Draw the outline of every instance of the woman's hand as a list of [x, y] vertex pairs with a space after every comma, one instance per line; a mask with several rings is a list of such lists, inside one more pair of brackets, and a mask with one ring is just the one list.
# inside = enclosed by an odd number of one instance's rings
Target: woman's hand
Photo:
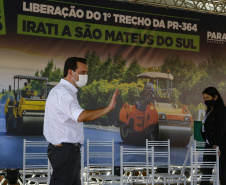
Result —
[[[213, 145], [213, 148], [216, 149], [218, 147], [219, 148], [217, 145]], [[218, 151], [218, 155], [220, 158], [220, 149]]]

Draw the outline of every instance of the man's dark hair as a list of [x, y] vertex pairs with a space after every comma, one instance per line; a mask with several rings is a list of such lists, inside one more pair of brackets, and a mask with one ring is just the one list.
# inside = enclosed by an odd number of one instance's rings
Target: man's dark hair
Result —
[[77, 69], [77, 62], [80, 62], [86, 64], [86, 60], [87, 61], [85, 58], [72, 57], [68, 58], [65, 62], [64, 69], [64, 77], [66, 77], [68, 73], [69, 68], [70, 69], [74, 71]]

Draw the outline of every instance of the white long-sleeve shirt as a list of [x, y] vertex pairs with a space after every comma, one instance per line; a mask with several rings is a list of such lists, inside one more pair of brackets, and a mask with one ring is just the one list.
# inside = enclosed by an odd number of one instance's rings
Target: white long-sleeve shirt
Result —
[[78, 122], [78, 118], [81, 113], [85, 110], [80, 107], [77, 97], [77, 93], [78, 91], [76, 87], [69, 82], [63, 79], [61, 79], [60, 83], [51, 90], [48, 96], [45, 107], [44, 128], [44, 135], [47, 141], [54, 145], [57, 145], [63, 142], [70, 143], [76, 143], [78, 142], [82, 144], [84, 143], [84, 139], [83, 122]]

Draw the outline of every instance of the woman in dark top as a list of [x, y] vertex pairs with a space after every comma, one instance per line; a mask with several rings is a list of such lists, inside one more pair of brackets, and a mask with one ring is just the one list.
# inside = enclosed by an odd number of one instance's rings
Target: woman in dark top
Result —
[[[202, 136], [206, 143], [205, 148], [214, 148], [219, 147], [219, 165], [220, 165], [219, 169], [219, 173], [221, 185], [226, 185], [226, 131], [226, 109], [222, 98], [220, 94], [216, 88], [212, 87], [209, 87], [204, 90], [202, 94], [203, 94], [204, 101], [207, 107], [206, 115], [203, 121], [202, 129], [201, 132]], [[216, 156], [204, 155], [203, 157], [203, 161], [216, 161]], [[203, 168], [202, 171], [203, 174], [212, 174], [212, 172], [213, 168]], [[209, 185], [210, 181], [203, 181], [202, 180], [201, 185]]]

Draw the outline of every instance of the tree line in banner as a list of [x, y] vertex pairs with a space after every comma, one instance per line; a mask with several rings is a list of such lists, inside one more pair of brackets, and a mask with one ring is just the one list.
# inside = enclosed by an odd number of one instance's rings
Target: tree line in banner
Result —
[[[170, 101], [178, 104], [179, 106], [185, 104], [192, 114], [195, 120], [197, 117], [198, 109], [205, 108], [201, 93], [208, 86], [213, 86], [218, 88], [224, 99], [226, 96], [226, 59], [219, 55], [213, 55], [204, 61], [197, 64], [190, 60], [182, 58], [179, 56], [171, 56], [164, 58], [162, 66], [143, 67], [140, 65], [138, 60], [134, 58], [132, 61], [128, 61], [120, 55], [110, 56], [102, 60], [100, 56], [95, 52], [87, 52], [85, 58], [87, 58], [89, 80], [86, 86], [79, 90], [78, 96], [81, 106], [86, 109], [93, 109], [105, 107], [110, 100], [111, 96], [116, 89], [120, 89], [120, 94], [117, 101], [116, 109], [109, 114], [98, 120], [92, 122], [92, 124], [111, 125], [118, 126], [119, 120], [118, 119], [119, 112], [125, 102], [132, 104], [139, 98], [139, 94], [143, 90], [145, 82], [142, 80], [137, 80], [137, 75], [144, 72], [154, 71], [166, 73], [168, 71], [174, 76], [173, 85], [173, 93], [171, 94]], [[43, 70], [38, 71], [34, 74], [35, 76], [48, 77], [48, 81], [59, 81], [63, 76], [62, 70], [56, 67], [52, 59]], [[6, 90], [0, 94], [1, 102], [3, 105], [7, 98], [13, 95], [11, 91]], [[35, 89], [38, 84], [31, 83], [32, 88]], [[129, 63], [128, 67], [125, 65]]]

